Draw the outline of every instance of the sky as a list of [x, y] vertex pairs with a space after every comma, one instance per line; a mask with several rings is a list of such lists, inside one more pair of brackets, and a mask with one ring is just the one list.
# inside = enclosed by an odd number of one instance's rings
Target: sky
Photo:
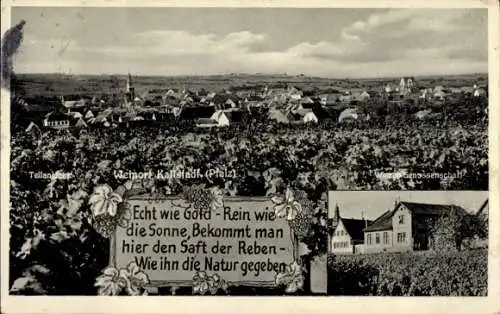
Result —
[[202, 75], [236, 73], [286, 73], [290, 75], [303, 74], [310, 76], [345, 78], [407, 76], [482, 73], [487, 73], [487, 9], [364, 9], [334, 8], [329, 9], [277, 8], [137, 8], [13, 7], [12, 12], [12, 24], [25, 20], [23, 44], [14, 61], [15, 73], [117, 74], [152, 75]]
[[330, 218], [334, 216], [335, 206], [338, 204], [341, 217], [360, 219], [363, 217], [372, 220], [374, 220], [388, 210], [394, 209], [394, 204], [396, 200], [421, 203], [428, 203], [448, 205], [454, 204], [462, 207], [469, 212], [474, 213], [480, 208], [488, 197], [488, 191], [330, 191], [329, 193], [328, 208], [329, 206], [328, 215]]

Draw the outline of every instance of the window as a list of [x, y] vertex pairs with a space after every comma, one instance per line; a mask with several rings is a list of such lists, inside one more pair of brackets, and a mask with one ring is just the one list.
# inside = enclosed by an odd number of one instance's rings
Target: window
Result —
[[381, 234], [377, 233], [376, 232], [375, 239], [376, 244], [379, 244], [380, 242], [380, 235]]
[[383, 242], [384, 244], [388, 244], [389, 243], [388, 238], [388, 232], [384, 232], [383, 235]]
[[399, 224], [404, 224], [404, 215], [400, 215], [399, 218]]
[[405, 243], [406, 241], [406, 233], [402, 232], [404, 233], [398, 233], [397, 235], [397, 239], [398, 243]]
[[367, 244], [370, 245], [372, 244], [372, 236], [373, 235], [369, 234], [367, 236]]

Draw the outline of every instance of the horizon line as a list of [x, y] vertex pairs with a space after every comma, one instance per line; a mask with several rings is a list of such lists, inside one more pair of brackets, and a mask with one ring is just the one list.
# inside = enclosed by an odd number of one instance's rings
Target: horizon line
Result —
[[[452, 76], [483, 75], [489, 76], [489, 72], [477, 72], [444, 74], [428, 74], [410, 75], [378, 76], [352, 77], [341, 77], [315, 76], [303, 74], [272, 73], [258, 73], [260, 72], [252, 73], [243, 72], [235, 73], [225, 73], [203, 74], [180, 74], [158, 75], [152, 74], [148, 75], [140, 74], [134, 74], [130, 72], [131, 75], [135, 77], [148, 77], [167, 78], [184, 77], [188, 78], [193, 77], [229, 76], [278, 76], [294, 78], [295, 77], [337, 80], [353, 80], [385, 79], [403, 77], [429, 77]], [[91, 76], [95, 77], [102, 76], [126, 76], [130, 73], [107, 73], [97, 74], [75, 73], [50, 72], [46, 73], [27, 72], [18, 73], [14, 72], [13, 75], [55, 75], [75, 77], [76, 76]]]

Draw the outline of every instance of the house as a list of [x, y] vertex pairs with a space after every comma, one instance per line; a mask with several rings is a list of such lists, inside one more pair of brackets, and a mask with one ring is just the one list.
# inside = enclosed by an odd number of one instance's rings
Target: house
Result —
[[415, 117], [418, 119], [422, 119], [428, 115], [432, 113], [432, 110], [430, 109], [428, 109], [426, 110], [417, 111], [419, 112], [415, 113]]
[[75, 127], [80, 128], [87, 128], [88, 126], [82, 118], [81, 118], [75, 123]]
[[273, 120], [278, 123], [288, 124], [289, 123], [289, 119], [287, 118], [286, 114], [281, 111], [282, 110], [274, 109], [270, 109], [268, 113], [268, 118], [269, 120]]
[[441, 101], [445, 99], [446, 95], [443, 90], [437, 90], [439, 91], [434, 91], [433, 98], [438, 100], [442, 100]]
[[300, 109], [298, 110], [290, 111], [287, 117], [290, 122], [293, 123], [306, 123], [304, 124], [311, 123], [317, 123], [319, 122], [318, 118], [314, 113], [312, 109]]
[[77, 119], [75, 120], [82, 118], [83, 118], [83, 114], [77, 111], [71, 111], [67, 113], [70, 118], [73, 119]]
[[179, 109], [176, 115], [179, 119], [184, 120], [196, 120], [200, 118], [210, 118], [215, 112], [215, 106], [187, 106], [180, 109]]
[[371, 221], [363, 219], [352, 219], [340, 218], [337, 225], [332, 234], [330, 247], [332, 253], [337, 254], [355, 254], [364, 253], [363, 247], [364, 241], [363, 229], [366, 228]]
[[169, 89], [165, 94], [166, 97], [177, 97], [177, 93], [172, 89]]
[[357, 120], [358, 118], [359, 117], [357, 108], [350, 108], [346, 109], [340, 113], [338, 120], [339, 123], [345, 120]]
[[312, 110], [306, 112], [305, 111], [302, 119], [304, 123], [318, 123], [318, 118]]
[[370, 95], [365, 91], [361, 92], [356, 92], [351, 95], [351, 100], [360, 101], [365, 101], [369, 99], [370, 97]]
[[42, 132], [39, 126], [33, 122], [30, 122], [30, 123], [26, 129], [26, 133], [34, 134], [39, 135], [42, 133]]
[[101, 123], [110, 122], [108, 121], [113, 119], [112, 118], [113, 110], [109, 108], [99, 113], [96, 117], [96, 122]]
[[471, 96], [474, 92], [474, 88], [473, 87], [465, 86], [460, 88], [462, 92], [462, 93], [467, 94], [471, 94]]
[[480, 88], [476, 89], [475, 88], [473, 95], [475, 97], [485, 96], [486, 95], [486, 91], [484, 89]]
[[228, 113], [223, 111], [224, 110], [216, 110], [218, 111], [214, 112], [210, 119], [216, 122], [217, 126], [221, 126], [220, 127], [224, 126], [228, 126], [230, 125], [230, 121], [228, 115]]
[[422, 99], [427, 99], [429, 94], [428, 95], [428, 90], [426, 89], [421, 89], [420, 92], [419, 98]]
[[52, 111], [46, 115], [44, 120], [43, 121], [44, 128], [45, 127], [60, 129], [67, 128], [70, 126], [69, 117], [65, 114], [61, 112], [57, 111]]
[[249, 113], [248, 111], [245, 111], [237, 109], [227, 109], [229, 110], [225, 110], [225, 115], [226, 115], [228, 119], [230, 124], [235, 124], [244, 122], [247, 117], [248, 117]]
[[86, 106], [87, 105], [86, 101], [82, 98], [78, 100], [66, 100], [65, 101], [64, 96], [61, 97], [62, 105], [69, 111], [79, 111], [83, 110]]
[[444, 87], [441, 85], [437, 85], [433, 90], [433, 92], [444, 91]]
[[464, 209], [455, 205], [447, 205], [405, 202], [396, 202], [394, 208], [384, 213], [364, 230], [364, 253], [395, 252], [425, 250], [429, 249], [431, 241], [430, 227], [433, 221], [442, 216], [448, 215], [454, 211], [467, 214]]
[[353, 96], [350, 94], [344, 94], [339, 97], [339, 100], [344, 103], [349, 103], [353, 100]]
[[217, 121], [214, 120], [210, 118], [198, 118], [196, 122], [196, 126], [202, 128], [206, 128], [217, 127], [218, 125]]
[[371, 97], [370, 93], [366, 91], [363, 91], [360, 96], [364, 99], [362, 100], [366, 100], [369, 99]]
[[335, 94], [324, 94], [319, 96], [319, 101], [322, 105], [326, 106], [333, 105], [339, 100], [339, 96]]
[[84, 118], [85, 119], [87, 120], [95, 117], [95, 114], [90, 110], [89, 110], [85, 113]]
[[312, 104], [315, 102], [309, 97], [305, 97], [301, 99], [301, 103], [304, 104]]
[[401, 78], [398, 89], [400, 93], [404, 94], [408, 94], [411, 93], [414, 87], [414, 78], [412, 77], [405, 77]]
[[320, 104], [316, 103], [311, 106], [312, 111], [319, 121], [326, 120], [331, 118], [331, 116], [328, 110]]
[[229, 108], [236, 108], [237, 106], [235, 102], [233, 102], [235, 101], [229, 98], [225, 103], [226, 106], [229, 106]]
[[290, 100], [294, 101], [298, 101], [302, 98], [302, 94], [300, 93], [292, 93], [289, 95], [290, 99]]

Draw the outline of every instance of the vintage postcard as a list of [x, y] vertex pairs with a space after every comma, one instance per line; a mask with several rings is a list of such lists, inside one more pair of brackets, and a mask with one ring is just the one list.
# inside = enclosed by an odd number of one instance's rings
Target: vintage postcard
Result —
[[11, 1], [2, 3], [1, 201], [2, 205], [2, 311], [7, 313], [202, 312], [392, 312], [408, 311], [494, 313], [499, 291], [498, 104], [498, 24], [499, 4], [494, 1], [410, 1], [406, 2], [344, 1], [287, 1], [147, 2], [93, 1]]

